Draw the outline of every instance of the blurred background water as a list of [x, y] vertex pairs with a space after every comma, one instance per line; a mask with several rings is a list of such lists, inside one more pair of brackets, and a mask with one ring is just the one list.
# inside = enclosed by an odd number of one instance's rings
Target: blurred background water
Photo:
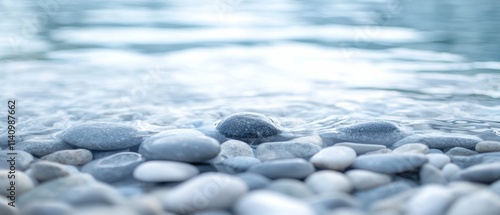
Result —
[[[276, 119], [285, 127], [296, 133], [313, 133], [342, 124], [374, 119], [392, 120], [409, 126], [418, 132], [433, 129], [449, 132], [469, 133], [495, 139], [500, 133], [500, 0], [468, 0], [286, 0], [264, 1], [224, 0], [201, 1], [187, 0], [166, 1], [146, 0], [123, 1], [71, 0], [1, 0], [0, 5], [0, 91], [3, 105], [0, 109], [5, 113], [7, 98], [18, 99], [18, 132], [25, 135], [48, 135], [76, 123], [90, 121], [110, 121], [136, 125], [146, 130], [155, 131], [177, 127], [196, 127], [210, 125], [222, 117], [235, 112], [248, 111], [260, 112]], [[5, 120], [2, 116], [0, 127], [5, 131]]]

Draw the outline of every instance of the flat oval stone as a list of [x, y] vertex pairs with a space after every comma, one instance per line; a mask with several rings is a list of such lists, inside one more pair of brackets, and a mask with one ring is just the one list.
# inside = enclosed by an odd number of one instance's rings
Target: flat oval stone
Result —
[[249, 190], [253, 190], [263, 188], [267, 186], [272, 182], [270, 179], [259, 174], [247, 172], [246, 173], [242, 173], [235, 175], [239, 178], [244, 181], [247, 185], [249, 189]]
[[325, 132], [321, 134], [321, 138], [328, 140], [328, 145], [330, 145], [341, 142], [349, 142], [369, 144], [376, 144], [381, 145], [390, 146], [396, 142], [408, 136], [409, 132], [404, 128], [394, 123], [385, 121], [372, 121], [370, 122], [364, 122], [346, 126], [335, 129], [332, 131]]
[[397, 147], [401, 146], [405, 144], [414, 143], [421, 143], [426, 145], [430, 148], [444, 149], [448, 148], [457, 147], [462, 147], [470, 149], [474, 149], [476, 144], [482, 141], [482, 139], [476, 136], [463, 134], [453, 133], [432, 133], [428, 134], [416, 134], [409, 136], [394, 143], [393, 147]]
[[31, 172], [33, 177], [39, 181], [45, 181], [53, 179], [70, 175], [70, 171], [63, 165], [58, 163], [46, 161], [39, 161], [31, 165]]
[[249, 194], [242, 197], [236, 204], [234, 208], [236, 214], [241, 215], [261, 215], [265, 214], [280, 215], [289, 215], [293, 214], [308, 215], [314, 215], [316, 214], [312, 208], [304, 202], [288, 196], [274, 192], [270, 191], [254, 191]]
[[485, 190], [468, 195], [456, 200], [448, 210], [447, 215], [470, 215], [474, 214], [489, 215], [495, 215], [500, 214], [500, 197], [491, 191]]
[[366, 153], [380, 150], [385, 149], [386, 149], [386, 146], [384, 145], [365, 144], [363, 144], [359, 143], [341, 142], [343, 143], [338, 143], [333, 146], [345, 146], [351, 148], [355, 151], [357, 155], [361, 155]]
[[204, 173], [175, 187], [171, 192], [167, 193], [163, 199], [163, 205], [166, 210], [179, 214], [183, 214], [192, 213], [198, 211], [213, 209], [228, 209], [242, 196], [246, 193], [248, 189], [245, 183], [239, 178], [225, 174], [219, 173]]
[[97, 180], [110, 183], [132, 176], [134, 169], [139, 165], [145, 161], [145, 158], [140, 154], [132, 152], [123, 152], [106, 157], [101, 159], [95, 160], [83, 166], [81, 170], [83, 172], [88, 173], [95, 177]]
[[[2, 194], [2, 196], [9, 196], [11, 192], [7, 189], [12, 189], [11, 185], [11, 181], [15, 181], [15, 185], [13, 187], [15, 190], [16, 196], [18, 196], [22, 195], [32, 189], [33, 189], [34, 185], [33, 181], [31, 179], [28, 175], [23, 172], [19, 171], [15, 171], [15, 172], [16, 173], [12, 174], [7, 170], [0, 170], [0, 194]], [[8, 175], [9, 176], [13, 176], [14, 174], [15, 178], [9, 179]]]
[[90, 123], [85, 123], [73, 126], [65, 130], [58, 135], [63, 141], [72, 145], [83, 148], [93, 150], [114, 150], [132, 147], [132, 146], [139, 145], [142, 141], [142, 133], [138, 131], [135, 127], [113, 123], [99, 122], [92, 122]]
[[278, 179], [273, 181], [264, 189], [268, 190], [283, 194], [292, 197], [302, 199], [306, 199], [311, 197], [315, 194], [310, 190], [308, 186], [301, 181], [296, 179], [291, 179], [285, 178], [287, 179]]
[[179, 134], [164, 134], [161, 137], [153, 136], [145, 140], [140, 146], [138, 152], [150, 160], [166, 160], [184, 162], [200, 162], [209, 160], [217, 156], [220, 151], [220, 145], [218, 141], [210, 137], [203, 135], [200, 131], [200, 135], [191, 135], [179, 133]]
[[313, 155], [320, 151], [321, 147], [315, 144], [311, 143], [299, 142], [294, 142], [292, 139], [291, 141], [279, 142], [273, 142], [261, 143], [256, 149], [256, 157], [261, 160], [285, 159], [286, 158], [300, 158], [309, 159]]
[[476, 182], [487, 183], [491, 183], [500, 180], [500, 163], [491, 163], [489, 164], [481, 164], [464, 169], [459, 172], [459, 177], [465, 180]]
[[287, 159], [275, 160], [267, 161], [251, 167], [246, 171], [260, 174], [271, 179], [284, 178], [290, 178], [301, 179], [306, 177], [310, 174], [314, 172], [315, 170], [314, 166], [310, 163], [303, 159], [297, 158]]
[[494, 141], [483, 141], [481, 142], [480, 142], [476, 145], [475, 150], [480, 153], [489, 152], [500, 152], [500, 142]]
[[334, 170], [340, 170], [342, 171], [353, 163], [356, 158], [356, 152], [352, 149], [348, 147], [344, 146], [335, 146], [328, 147], [323, 149], [310, 158], [310, 162], [315, 166], [319, 168]]
[[410, 215], [441, 215], [445, 214], [448, 208], [454, 199], [453, 193], [444, 187], [435, 185], [429, 185], [421, 188], [419, 190], [405, 205], [404, 208], [405, 214]]
[[230, 115], [224, 118], [217, 124], [216, 129], [222, 134], [228, 138], [236, 139], [259, 138], [273, 136], [278, 134], [282, 131], [278, 127], [278, 125], [268, 117], [264, 115], [256, 113], [244, 112]]
[[398, 147], [393, 150], [393, 153], [412, 153], [425, 154], [429, 151], [429, 147], [426, 145], [418, 143], [411, 143], [409, 144], [405, 144]]
[[55, 162], [68, 165], [80, 166], [92, 161], [93, 157], [93, 155], [89, 150], [85, 149], [73, 149], [69, 150], [63, 150], [51, 153], [41, 158], [41, 160], [43, 160]]
[[334, 171], [328, 170], [324, 170], [313, 173], [306, 178], [305, 182], [310, 189], [319, 194], [328, 193], [342, 192], [349, 193], [353, 188], [352, 184], [348, 178], [344, 174]]
[[[17, 150], [3, 150], [5, 151], [0, 151], [0, 170], [4, 169], [9, 170], [11, 167], [11, 163], [15, 166], [16, 170], [20, 170], [23, 171], [27, 169], [28, 169], [29, 165], [34, 161], [34, 157], [30, 154], [26, 152]], [[10, 153], [14, 153], [14, 155], [8, 154]]]
[[428, 162], [428, 158], [424, 155], [418, 154], [374, 154], [372, 155], [364, 155], [357, 157], [353, 164], [352, 163], [352, 167], [356, 169], [363, 169], [381, 173], [385, 173], [389, 174], [398, 173], [414, 170]]
[[75, 147], [62, 141], [58, 139], [30, 139], [24, 141], [17, 144], [16, 145], [16, 149], [19, 150], [27, 152], [35, 156], [40, 157], [53, 153], [57, 151], [65, 150], [74, 148]]
[[345, 173], [345, 174], [349, 179], [355, 190], [365, 190], [374, 188], [383, 185], [390, 183], [392, 179], [389, 175], [385, 174], [378, 173], [366, 170], [350, 170]]
[[138, 180], [146, 182], [170, 182], [183, 181], [195, 176], [199, 174], [199, 170], [195, 166], [185, 163], [170, 161], [149, 161], [144, 163], [143, 163], [136, 167], [133, 173], [134, 177]]

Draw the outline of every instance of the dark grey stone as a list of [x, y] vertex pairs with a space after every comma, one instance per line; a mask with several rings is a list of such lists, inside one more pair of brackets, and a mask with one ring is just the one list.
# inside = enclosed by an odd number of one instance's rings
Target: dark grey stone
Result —
[[258, 113], [243, 112], [230, 115], [224, 118], [217, 124], [216, 129], [226, 137], [228, 138], [237, 139], [241, 140], [251, 138], [257, 138], [273, 136], [279, 134], [281, 131], [276, 123], [266, 116]]
[[314, 172], [315, 170], [314, 166], [310, 163], [303, 159], [297, 158], [292, 158], [290, 159], [284, 159], [268, 161], [250, 167], [247, 171], [257, 173], [267, 177], [271, 179], [284, 178], [290, 178], [301, 179], [306, 177], [310, 174]]
[[424, 155], [413, 153], [406, 154], [380, 154], [364, 155], [357, 157], [353, 164], [351, 166], [352, 168], [370, 170], [376, 172], [393, 174], [394, 173], [398, 173], [415, 170], [419, 167], [428, 162], [428, 158]]
[[132, 152], [124, 152], [116, 154], [101, 159], [95, 160], [83, 166], [81, 170], [83, 172], [88, 173], [95, 177], [98, 180], [105, 182], [113, 182], [129, 177], [131, 177], [134, 170], [138, 165], [145, 161], [145, 158], [140, 154]]
[[[13, 151], [9, 150], [2, 150], [4, 151], [0, 151], [0, 169], [8, 169], [12, 168], [10, 163], [12, 162], [16, 168], [16, 170], [20, 170], [23, 171], [27, 169], [31, 163], [32, 162], [34, 161], [34, 157], [30, 154], [24, 151], [14, 150]], [[15, 153], [13, 155], [9, 154], [11, 153]]]
[[249, 190], [253, 190], [263, 188], [269, 185], [272, 181], [268, 178], [259, 174], [247, 172], [246, 173], [242, 173], [235, 175], [239, 178], [244, 181], [247, 185], [249, 189]]
[[444, 149], [454, 147], [462, 147], [470, 149], [474, 149], [474, 148], [477, 143], [482, 141], [482, 139], [476, 136], [463, 134], [453, 133], [430, 133], [428, 134], [417, 134], [409, 136], [394, 143], [393, 147], [398, 147], [405, 144], [414, 143], [421, 143], [426, 145], [430, 148]]
[[57, 139], [30, 139], [24, 141], [17, 144], [16, 145], [16, 149], [19, 150], [25, 151], [33, 155], [38, 157], [42, 157], [51, 153], [62, 150], [72, 149], [75, 147], [71, 145], [66, 143], [61, 140]]

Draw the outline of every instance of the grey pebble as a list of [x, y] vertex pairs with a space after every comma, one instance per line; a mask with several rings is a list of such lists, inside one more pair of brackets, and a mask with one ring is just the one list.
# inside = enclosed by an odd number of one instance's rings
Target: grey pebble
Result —
[[473, 214], [490, 215], [495, 215], [500, 214], [500, 196], [499, 196], [492, 192], [487, 190], [477, 192], [463, 197], [455, 201], [449, 209], [446, 215], [469, 215]]
[[279, 159], [290, 158], [300, 158], [309, 159], [313, 155], [320, 151], [321, 147], [313, 143], [303, 142], [291, 140], [290, 141], [280, 142], [271, 142], [261, 143], [256, 149], [256, 157], [262, 161], [267, 160]]
[[384, 145], [365, 144], [359, 143], [343, 142], [333, 145], [336, 146], [345, 146], [351, 148], [355, 151], [357, 155], [361, 155], [369, 152], [376, 151], [383, 149], [386, 149], [386, 146]]
[[288, 196], [278, 193], [270, 191], [254, 191], [244, 196], [238, 201], [234, 207], [234, 211], [239, 215], [261, 215], [265, 214], [280, 215], [289, 215], [293, 214], [308, 215], [315, 215], [314, 210], [308, 204], [304, 202]]
[[253, 157], [248, 157], [244, 156], [242, 157], [233, 157], [226, 159], [219, 163], [215, 164], [214, 165], [216, 169], [220, 172], [231, 174], [239, 173], [247, 171], [249, 168], [262, 162], [258, 159]]
[[21, 214], [26, 215], [69, 215], [71, 211], [75, 210], [69, 205], [63, 202], [57, 201], [51, 200], [53, 201], [45, 201], [41, 201], [33, 202], [26, 206], [21, 209]]
[[446, 179], [438, 168], [430, 164], [424, 164], [421, 168], [419, 173], [420, 179], [422, 185], [431, 184], [445, 184], [447, 180]]
[[427, 154], [426, 156], [429, 160], [429, 164], [433, 165], [439, 169], [442, 169], [446, 164], [450, 163], [451, 160], [450, 157], [444, 154]]
[[297, 158], [292, 158], [290, 159], [286, 159], [267, 161], [250, 167], [247, 171], [257, 173], [267, 177], [271, 179], [284, 178], [290, 178], [301, 179], [306, 177], [310, 174], [314, 172], [315, 170], [314, 166], [310, 163], [303, 159]]
[[44, 161], [42, 160], [32, 164], [30, 169], [31, 169], [32, 176], [39, 181], [46, 181], [61, 177], [67, 176], [71, 173], [64, 165], [57, 163], [48, 161]]
[[474, 149], [474, 148], [477, 143], [482, 141], [482, 139], [476, 136], [463, 134], [453, 133], [431, 133], [427, 134], [416, 134], [409, 136], [394, 143], [393, 147], [398, 147], [405, 144], [414, 143], [421, 143], [426, 145], [430, 148], [444, 149], [458, 146], [470, 149]]
[[492, 152], [488, 153], [483, 153], [475, 155], [467, 156], [451, 156], [451, 162], [455, 163], [456, 164], [460, 167], [462, 168], [466, 168], [475, 165], [485, 163], [491, 163], [500, 162], [500, 152]]
[[366, 155], [358, 156], [354, 162], [351, 168], [359, 169], [363, 169], [381, 173], [386, 173], [390, 174], [397, 173], [414, 170], [428, 162], [428, 159], [425, 155], [408, 153], [409, 154], [380, 154]]
[[277, 179], [268, 185], [265, 189], [268, 190], [283, 194], [288, 196], [300, 199], [306, 199], [311, 197], [314, 195], [312, 190], [301, 181], [294, 179]]
[[193, 177], [199, 174], [199, 170], [194, 166], [190, 164], [186, 163], [177, 162], [171, 161], [148, 161], [143, 163], [136, 167], [133, 173], [135, 179], [146, 182], [172, 182], [183, 181]]
[[5, 215], [19, 215], [19, 211], [18, 208], [7, 205], [12, 201], [3, 196], [0, 196], [0, 214]]
[[41, 158], [41, 160], [45, 160], [59, 163], [69, 165], [80, 166], [92, 161], [93, 157], [92, 153], [89, 150], [85, 149], [73, 149], [69, 150], [63, 150], [51, 153]]
[[127, 148], [138, 145], [142, 142], [142, 137], [143, 133], [139, 132], [135, 127], [113, 123], [101, 122], [92, 122], [90, 123], [84, 123], [73, 126], [61, 132], [58, 136], [60, 138], [65, 142], [78, 147], [93, 150], [114, 150]]
[[[11, 165], [14, 165], [16, 170], [20, 170], [23, 171], [27, 169], [28, 169], [29, 165], [34, 161], [34, 157], [30, 154], [26, 152], [17, 150], [2, 150], [4, 151], [0, 151], [0, 170], [4, 169], [8, 170], [11, 169]], [[11, 156], [10, 153], [14, 153]]]
[[190, 131], [179, 129], [175, 129], [154, 135], [144, 141], [140, 146], [138, 152], [150, 160], [166, 160], [184, 162], [200, 162], [209, 160], [217, 156], [220, 151], [220, 145], [218, 141], [201, 133], [201, 132], [194, 130], [189, 134]]
[[412, 185], [402, 181], [397, 181], [385, 185], [379, 186], [375, 188], [355, 193], [355, 197], [361, 202], [364, 208], [369, 208], [371, 204], [375, 203], [375, 202], [389, 197], [403, 192], [411, 189]]
[[365, 155], [380, 154], [388, 154], [392, 152], [392, 150], [387, 148], [383, 149], [378, 150], [365, 153]]
[[353, 169], [355, 170], [350, 170], [345, 173], [345, 174], [349, 179], [355, 190], [365, 190], [374, 188], [383, 185], [390, 183], [392, 179], [390, 175], [379, 173], [374, 172], [366, 170], [361, 170]]
[[458, 173], [461, 169], [460, 167], [453, 163], [447, 163], [442, 169], [442, 174], [445, 179], [450, 180], [452, 177], [453, 176]]
[[105, 182], [113, 182], [132, 176], [133, 171], [137, 166], [145, 161], [145, 158], [140, 154], [132, 152], [122, 152], [101, 159], [95, 160], [83, 166], [81, 170], [82, 172], [91, 174], [93, 176], [98, 180]]
[[259, 138], [273, 136], [278, 134], [282, 131], [275, 122], [268, 117], [264, 115], [256, 113], [245, 112], [233, 114], [223, 118], [220, 122], [217, 123], [216, 129], [223, 135], [228, 138], [243, 140], [249, 138]]
[[425, 154], [429, 151], [429, 147], [427, 145], [419, 143], [411, 143], [409, 144], [405, 144], [398, 147], [393, 150], [394, 153], [414, 153]]
[[[12, 174], [7, 170], [0, 170], [0, 194], [2, 194], [2, 196], [9, 196], [11, 191], [10, 190], [14, 189], [15, 195], [18, 196], [22, 195], [30, 190], [34, 188], [34, 184], [32, 180], [28, 175], [23, 172], [19, 171], [15, 171], [15, 172], [16, 173]], [[10, 185], [11, 181], [12, 181], [16, 182], [14, 186]], [[14, 180], [10, 180], [12, 179], [8, 176], [12, 176], [13, 175], [15, 176]]]
[[54, 152], [62, 150], [72, 149], [75, 147], [69, 144], [68, 144], [61, 140], [57, 139], [30, 139], [24, 141], [17, 144], [16, 145], [16, 149], [19, 150], [25, 151], [35, 156], [40, 157], [50, 154]]
[[341, 146], [333, 145], [335, 146], [328, 147], [323, 149], [310, 158], [310, 162], [315, 166], [319, 168], [334, 170], [338, 170], [342, 171], [353, 163], [356, 158], [356, 152], [352, 148], [345, 146]]
[[238, 140], [229, 140], [225, 142], [223, 142], [220, 146], [220, 152], [216, 157], [214, 162], [221, 161], [227, 158], [235, 157], [240, 156], [254, 157], [253, 149], [246, 143]]
[[443, 154], [444, 152], [442, 150], [438, 149], [429, 149], [427, 153], [428, 154]]
[[130, 152], [130, 149], [128, 148], [124, 148], [126, 149], [110, 150], [105, 151], [97, 150], [93, 150], [91, 151], [92, 155], [92, 159], [96, 160], [99, 159], [110, 156], [114, 154], [120, 153], [123, 152]]
[[349, 193], [353, 188], [352, 184], [348, 177], [343, 174], [339, 172], [328, 170], [323, 170], [310, 174], [305, 180], [306, 185], [313, 191], [318, 194], [341, 192]]
[[490, 189], [498, 195], [500, 195], [500, 180], [497, 181], [491, 184]]
[[477, 152], [472, 150], [461, 147], [454, 147], [448, 150], [447, 150], [445, 154], [451, 156], [469, 156], [478, 154]]
[[428, 185], [419, 189], [417, 193], [405, 204], [404, 209], [406, 215], [441, 215], [445, 214], [449, 206], [450, 206], [454, 199], [453, 193], [446, 188], [442, 186], [434, 185]]
[[491, 183], [495, 181], [500, 180], [500, 163], [490, 163], [488, 164], [481, 164], [470, 167], [462, 170], [458, 173], [460, 178], [466, 180], [475, 182], [486, 183]]
[[374, 121], [370, 122], [364, 122], [337, 128], [332, 131], [325, 132], [320, 135], [325, 140], [327, 145], [331, 145], [335, 143], [344, 142], [349, 142], [371, 144], [375, 144], [389, 146], [393, 144], [397, 141], [402, 139], [409, 135], [408, 131], [404, 128], [394, 123], [385, 121]]
[[315, 196], [309, 199], [308, 203], [313, 207], [317, 214], [323, 215], [324, 214], [331, 214], [332, 211], [337, 211], [342, 208], [359, 208], [360, 204], [355, 198], [348, 194], [341, 192], [333, 192], [327, 194]]
[[483, 141], [481, 142], [480, 142], [476, 145], [475, 150], [480, 153], [489, 152], [500, 152], [500, 142], [494, 141]]
[[125, 201], [125, 198], [114, 188], [106, 184], [97, 182], [92, 184], [83, 186], [77, 186], [70, 189], [60, 194], [58, 198], [59, 200], [75, 207], [79, 207], [98, 206], [96, 205], [105, 206], [118, 205]]
[[249, 190], [253, 190], [263, 188], [267, 186], [272, 182], [270, 179], [259, 174], [247, 172], [246, 173], [242, 173], [235, 175], [239, 178], [244, 181], [247, 185], [249, 189]]

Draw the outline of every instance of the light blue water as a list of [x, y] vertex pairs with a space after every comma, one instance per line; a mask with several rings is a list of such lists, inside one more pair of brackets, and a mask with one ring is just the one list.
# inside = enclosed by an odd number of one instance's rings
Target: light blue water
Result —
[[[392, 120], [413, 127], [416, 131], [439, 130], [449, 132], [470, 133], [490, 138], [498, 138], [500, 131], [500, 2], [495, 0], [468, 1], [464, 0], [419, 1], [359, 0], [316, 1], [294, 0], [264, 1], [219, 0], [207, 1], [167, 1], [139, 0], [133, 1], [5, 0], [0, 3], [0, 94], [4, 113], [8, 97], [17, 99], [19, 116], [18, 131], [25, 136], [49, 135], [75, 123], [87, 121], [111, 121], [137, 125], [146, 130], [157, 131], [169, 128], [210, 125], [222, 117], [234, 112], [253, 111], [269, 115], [294, 132], [313, 133], [342, 124], [371, 119]], [[5, 131], [5, 120], [2, 116], [0, 127]]]

